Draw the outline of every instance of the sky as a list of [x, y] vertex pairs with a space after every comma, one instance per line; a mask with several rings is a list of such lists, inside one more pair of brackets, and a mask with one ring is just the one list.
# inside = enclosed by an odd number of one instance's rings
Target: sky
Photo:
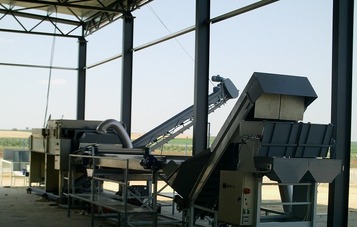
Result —
[[[303, 122], [330, 123], [331, 93], [332, 31], [332, 0], [282, 0], [264, 7], [212, 25], [210, 45], [210, 76], [217, 75], [230, 79], [241, 92], [254, 72], [264, 72], [308, 77], [319, 98], [306, 109]], [[132, 116], [132, 132], [145, 133], [187, 107], [193, 104], [194, 87], [194, 34], [193, 32], [134, 53]], [[75, 119], [76, 113], [77, 72], [72, 70], [54, 70], [35, 68], [0, 66], [1, 97], [0, 129], [9, 129], [42, 128], [49, 114], [54, 119]], [[53, 56], [53, 66], [77, 68], [78, 44], [77, 39], [0, 32], [0, 62], [42, 65], [50, 65]], [[176, 1], [170, 0], [156, 0], [134, 12], [134, 47], [141, 45], [191, 26], [195, 23], [195, 1], [189, 0]], [[91, 120], [120, 119], [121, 58], [87, 70], [86, 107], [85, 119]], [[93, 64], [121, 53], [122, 27], [122, 19], [117, 21], [88, 36], [87, 65]], [[237, 100], [231, 100], [209, 116], [211, 135], [216, 135]], [[211, 17], [217, 16], [253, 2], [246, 0], [211, 0]], [[352, 102], [352, 140], [357, 142], [357, 98]], [[0, 26], [19, 26], [12, 18], [3, 18], [0, 22]], [[48, 79], [51, 73], [51, 83], [47, 115], [45, 115]], [[353, 76], [353, 97], [357, 97], [356, 73], [354, 69]], [[210, 93], [215, 83], [210, 83]], [[54, 44], [53, 55], [51, 49]]]

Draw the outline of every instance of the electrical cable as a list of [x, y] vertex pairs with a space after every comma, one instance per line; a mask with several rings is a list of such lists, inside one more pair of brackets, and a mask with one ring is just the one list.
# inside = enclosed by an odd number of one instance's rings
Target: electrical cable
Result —
[[[49, 73], [48, 78], [47, 93], [46, 97], [46, 101], [45, 110], [43, 127], [45, 127], [46, 123], [48, 110], [50, 94], [51, 87], [52, 71], [53, 64], [54, 58], [55, 49], [56, 41], [56, 32], [57, 28], [56, 27], [57, 21], [56, 19], [55, 23], [52, 42], [50, 57]], [[56, 18], [57, 18], [57, 7], [55, 7]]]
[[[173, 34], [172, 33], [168, 27], [167, 27], [163, 21], [155, 11], [148, 3], [147, 5], [146, 5], [153, 14], [160, 22], [169, 33], [169, 34]], [[177, 38], [175, 37], [174, 39], [192, 61], [195, 62], [195, 60], [193, 58], [183, 46]], [[211, 79], [209, 78], [210, 83], [214, 86], [214, 85]]]
[[[167, 27], [163, 21], [155, 11], [148, 3], [147, 6], [149, 9], [153, 14], [160, 22], [169, 33], [169, 34], [173, 34], [172, 33], [168, 27]], [[177, 38], [175, 37], [174, 39], [192, 61], [194, 62], [194, 59], [193, 58], [183, 46]]]

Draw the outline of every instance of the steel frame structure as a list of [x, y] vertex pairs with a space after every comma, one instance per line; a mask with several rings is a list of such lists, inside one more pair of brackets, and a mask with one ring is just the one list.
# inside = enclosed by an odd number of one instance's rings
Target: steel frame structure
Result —
[[[49, 32], [37, 30], [38, 27], [43, 23], [52, 26], [59, 33], [55, 35], [61, 36], [78, 38], [82, 36], [86, 36], [98, 30], [108, 24], [122, 17], [127, 12], [131, 12], [152, 0], [88, 0], [84, 1], [70, 0], [18, 0], [15, 2], [7, 0], [0, 0], [0, 14], [2, 14], [0, 20], [12, 16], [18, 23], [22, 29], [7, 29], [1, 28], [0, 31], [4, 31], [47, 35], [54, 35], [53, 32]], [[21, 22], [21, 18], [33, 19], [37, 22], [34, 25], [28, 26]], [[61, 29], [60, 25], [65, 25], [70, 27], [70, 29], [66, 28], [67, 32]]]
[[[123, 95], [121, 105], [127, 107], [121, 113], [130, 134], [131, 116], [131, 98], [132, 58], [133, 52], [140, 50], [193, 31], [196, 33], [195, 52], [195, 79], [194, 106], [195, 110], [194, 137], [194, 152], [206, 149], [207, 117], [207, 96], [209, 56], [209, 29], [210, 25], [272, 3], [278, 0], [257, 0], [257, 2], [211, 19], [209, 13], [210, 5], [209, 1], [196, 0], [196, 25], [190, 27], [137, 47], [132, 46], [133, 35], [132, 31], [134, 20], [130, 16], [133, 11], [153, 0], [89, 0], [85, 1], [69, 0], [0, 0], [0, 21], [10, 17], [15, 19], [21, 29], [9, 28], [0, 28], [0, 32], [10, 32], [75, 38], [79, 40], [79, 47], [78, 68], [73, 68], [7, 63], [0, 63], [0, 65], [22, 67], [50, 68], [64, 70], [78, 70], [77, 113], [77, 119], [84, 119], [85, 107], [85, 86], [86, 70], [121, 57], [123, 62], [122, 73], [123, 82], [122, 87]], [[354, 0], [333, 0], [333, 39], [332, 68], [332, 95], [331, 122], [336, 125], [335, 134], [337, 141], [334, 151], [335, 157], [342, 160], [345, 170], [330, 186], [328, 217], [328, 226], [347, 226], [348, 220], [348, 200], [351, 123], [352, 81], [352, 57]], [[123, 18], [123, 53], [90, 66], [86, 65], [86, 42], [85, 37], [120, 18]], [[39, 29], [44, 23], [56, 31], [55, 33]], [[24, 18], [35, 22], [32, 26], [21, 22]], [[199, 90], [197, 84], [201, 85]]]
[[349, 190], [350, 168], [351, 144], [351, 121], [352, 99], [352, 72], [353, 66], [352, 62], [353, 56], [353, 34], [354, 0], [333, 0], [333, 19], [332, 64], [332, 81], [331, 114], [331, 123], [335, 125], [335, 133], [336, 145], [333, 151], [336, 159], [342, 160], [342, 165], [344, 166], [344, 170], [329, 187], [328, 219], [327, 223], [329, 227], [338, 226], [348, 226], [348, 213]]

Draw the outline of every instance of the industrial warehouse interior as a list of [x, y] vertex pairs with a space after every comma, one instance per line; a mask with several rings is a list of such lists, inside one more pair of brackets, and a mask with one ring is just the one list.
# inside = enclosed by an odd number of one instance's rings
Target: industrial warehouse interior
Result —
[[[355, 131], [353, 117], [353, 39], [354, 1], [334, 1], [314, 3], [325, 10], [326, 17], [315, 17], [323, 26], [320, 31], [314, 27], [311, 35], [291, 37], [281, 24], [282, 18], [271, 12], [298, 12], [303, 3], [273, 0], [239, 1], [232, 3], [199, 0], [176, 4], [158, 0], [96, 0], [76, 1], [44, 0], [16, 1], [0, 0], [0, 48], [4, 53], [10, 45], [12, 50], [0, 60], [2, 74], [16, 75], [15, 69], [28, 77], [17, 82], [31, 88], [28, 93], [18, 88], [15, 95], [28, 96], [23, 103], [22, 111], [14, 111], [2, 120], [13, 124], [1, 124], [0, 137], [1, 180], [0, 185], [0, 226], [231, 226], [357, 226], [357, 177]], [[293, 22], [285, 22], [287, 27], [298, 30], [309, 26], [307, 22], [294, 26]], [[37, 47], [28, 45], [24, 48], [11, 44], [28, 42], [33, 36]], [[177, 30], [170, 30], [165, 18], [180, 26]], [[9, 95], [2, 95], [13, 104], [7, 108], [15, 110], [15, 104]], [[325, 60], [331, 63], [318, 65], [313, 59]], [[274, 61], [274, 49], [281, 58], [279, 63]], [[279, 20], [277, 24], [267, 23], [269, 17]], [[314, 39], [313, 49], [308, 49], [309, 38]], [[278, 44], [288, 47], [280, 49], [274, 40], [280, 37]], [[165, 31], [155, 33], [156, 25]], [[68, 85], [64, 90], [56, 90], [63, 84]], [[39, 83], [46, 92], [39, 93]], [[150, 55], [156, 46], [157, 55]], [[35, 85], [29, 78], [40, 81]], [[17, 36], [16, 41], [5, 38]], [[246, 45], [237, 38], [246, 39]], [[312, 16], [315, 9], [311, 6], [310, 11]]]

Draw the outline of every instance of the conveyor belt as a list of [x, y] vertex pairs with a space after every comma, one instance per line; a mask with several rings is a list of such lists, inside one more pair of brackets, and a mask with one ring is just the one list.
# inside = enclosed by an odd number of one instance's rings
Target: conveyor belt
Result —
[[[184, 110], [161, 124], [140, 137], [133, 141], [133, 147], [137, 148], [141, 148], [148, 147], [152, 150], [160, 146], [184, 131], [191, 127], [193, 123], [193, 105]], [[213, 89], [213, 93], [209, 95], [208, 100], [208, 104], [209, 108], [208, 113], [210, 113], [224, 104], [227, 100], [238, 97], [238, 91], [234, 85], [229, 79], [225, 79], [219, 76], [215, 76], [215, 81], [221, 82]]]

